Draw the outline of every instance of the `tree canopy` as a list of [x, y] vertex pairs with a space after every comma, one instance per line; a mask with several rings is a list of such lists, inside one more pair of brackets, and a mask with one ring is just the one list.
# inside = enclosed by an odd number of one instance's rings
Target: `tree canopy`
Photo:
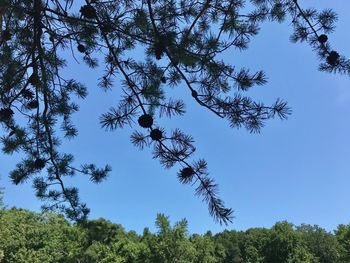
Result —
[[[294, 30], [290, 40], [294, 42], [307, 42], [315, 51], [320, 61], [319, 70], [327, 72], [350, 74], [350, 61], [333, 49], [327, 35], [334, 30], [337, 16], [332, 10], [305, 9], [295, 0], [252, 0], [192, 1], [151, 1], [78, 1], [0, 0], [1, 33], [0, 47], [0, 122], [4, 133], [1, 139], [3, 153], [8, 154], [20, 153], [23, 157], [10, 174], [11, 180], [16, 184], [32, 180], [37, 197], [44, 201], [43, 210], [62, 210], [71, 220], [85, 220], [90, 210], [79, 198], [77, 187], [66, 186], [64, 179], [78, 173], [87, 174], [94, 183], [102, 182], [111, 170], [109, 164], [101, 169], [90, 163], [79, 165], [75, 163], [73, 154], [63, 152], [60, 146], [62, 139], [70, 139], [78, 135], [78, 131], [71, 120], [72, 114], [79, 110], [77, 99], [87, 98], [87, 89], [78, 79], [66, 79], [62, 71], [68, 64], [61, 54], [69, 49], [77, 60], [75, 54], [80, 53], [83, 61], [92, 68], [103, 67], [105, 71], [99, 80], [99, 86], [105, 90], [116, 88], [121, 89], [122, 93], [117, 105], [101, 116], [100, 121], [102, 128], [114, 130], [130, 125], [134, 130], [131, 134], [131, 142], [140, 149], [151, 147], [153, 156], [166, 168], [179, 167], [177, 177], [181, 183], [194, 185], [196, 194], [208, 203], [209, 213], [220, 223], [231, 222], [233, 212], [219, 197], [216, 183], [209, 175], [207, 163], [204, 159], [195, 159], [194, 139], [180, 129], [170, 130], [159, 125], [158, 119], [185, 114], [185, 105], [182, 99], [169, 96], [166, 87], [180, 86], [191, 94], [194, 102], [218, 117], [226, 120], [232, 128], [244, 127], [250, 132], [258, 132], [267, 120], [277, 117], [285, 120], [291, 112], [286, 102], [278, 98], [271, 106], [257, 102], [244, 93], [253, 87], [266, 84], [267, 79], [263, 71], [253, 72], [246, 68], [238, 68], [220, 56], [232, 48], [239, 51], [247, 49], [250, 42], [259, 32], [261, 23], [267, 20], [279, 22], [288, 21]], [[140, 46], [144, 49], [143, 58], [135, 58], [133, 51]], [[117, 75], [122, 78], [120, 85], [113, 85]]]
[[153, 233], [146, 227], [142, 234], [125, 230], [121, 225], [113, 223], [103, 218], [85, 221], [84, 224], [73, 224], [66, 221], [62, 215], [51, 213], [36, 213], [22, 209], [13, 208], [0, 211], [0, 262], [6, 263], [45, 262], [75, 262], [93, 263], [97, 262], [120, 263], [149, 263], [153, 262], [172, 263], [294, 263], [344, 263], [349, 261], [350, 225], [339, 225], [335, 233], [328, 232], [318, 226], [304, 225], [296, 226], [285, 221], [276, 223], [272, 228], [252, 228], [245, 231], [226, 230], [216, 234], [209, 232], [203, 235], [188, 233], [186, 219], [171, 225], [169, 218], [162, 214], [158, 214], [155, 223], [157, 232]]

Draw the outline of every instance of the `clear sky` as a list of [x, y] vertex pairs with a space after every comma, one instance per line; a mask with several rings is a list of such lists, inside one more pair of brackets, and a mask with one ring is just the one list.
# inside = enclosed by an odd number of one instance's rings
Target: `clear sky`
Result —
[[[114, 168], [109, 178], [100, 185], [94, 185], [82, 174], [66, 181], [79, 187], [81, 198], [91, 209], [91, 218], [103, 217], [140, 233], [145, 226], [153, 230], [156, 213], [163, 213], [169, 216], [172, 222], [187, 218], [190, 232], [203, 233], [209, 230], [216, 232], [226, 229], [244, 230], [251, 227], [270, 227], [277, 221], [286, 220], [297, 225], [302, 223], [317, 224], [331, 231], [340, 223], [347, 224], [350, 220], [350, 77], [319, 72], [316, 55], [307, 44], [290, 44], [289, 37], [292, 30], [287, 20], [284, 24], [263, 23], [261, 32], [251, 43], [250, 48], [242, 53], [230, 51], [224, 57], [234, 64], [245, 66], [254, 70], [264, 69], [270, 81], [264, 86], [253, 89], [249, 94], [261, 102], [272, 103], [277, 97], [287, 100], [294, 112], [287, 121], [274, 120], [267, 122], [260, 134], [251, 134], [244, 130], [231, 129], [228, 124], [194, 102], [184, 87], [168, 90], [174, 97], [182, 97], [187, 103], [187, 114], [183, 117], [157, 120], [158, 124], [169, 130], [178, 127], [195, 137], [197, 149], [196, 158], [205, 158], [208, 162], [211, 175], [220, 186], [220, 196], [227, 206], [234, 209], [235, 218], [230, 226], [220, 226], [209, 216], [207, 205], [194, 195], [194, 187], [181, 185], [176, 178], [177, 168], [165, 170], [152, 157], [149, 150], [140, 151], [131, 144], [129, 137], [134, 128], [107, 132], [99, 127], [99, 116], [117, 103], [120, 86], [117, 81], [112, 92], [103, 92], [97, 88], [98, 71], [90, 70], [82, 63], [71, 62], [66, 74], [85, 83], [89, 89], [89, 95], [74, 118], [79, 130], [79, 135], [76, 139], [63, 143], [62, 150], [75, 155], [77, 164], [94, 162], [99, 165], [110, 164]], [[8, 174], [20, 156], [1, 156], [0, 165], [1, 185], [5, 185], [5, 203], [9, 206], [15, 206], [38, 211], [41, 203], [35, 198], [31, 183], [15, 186], [9, 182]], [[317, 8], [331, 7], [340, 15], [336, 31], [328, 37], [335, 49], [350, 58], [349, 32], [350, 20], [350, 4], [349, 0], [319, 1], [304, 0], [299, 3], [304, 7], [314, 6], [317, 1]]]

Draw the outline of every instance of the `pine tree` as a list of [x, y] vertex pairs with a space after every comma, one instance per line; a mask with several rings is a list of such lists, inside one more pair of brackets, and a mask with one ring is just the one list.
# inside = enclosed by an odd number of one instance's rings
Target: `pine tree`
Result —
[[[180, 86], [191, 94], [195, 103], [222, 119], [226, 119], [233, 128], [245, 127], [249, 132], [258, 132], [267, 120], [276, 117], [284, 120], [291, 112], [286, 102], [279, 99], [270, 106], [255, 101], [243, 93], [249, 89], [266, 83], [266, 77], [263, 71], [252, 72], [245, 68], [239, 69], [219, 59], [219, 55], [229, 49], [246, 50], [252, 38], [259, 33], [259, 25], [266, 20], [281, 22], [288, 20], [295, 28], [290, 40], [294, 42], [306, 41], [316, 52], [320, 60], [320, 71], [350, 74], [350, 61], [331, 48], [328, 34], [333, 31], [337, 15], [331, 10], [303, 9], [296, 0], [250, 0], [248, 12], [244, 0], [197, 1], [189, 0], [97, 1], [78, 1], [81, 8], [75, 9], [72, 0], [58, 1], [0, 0], [1, 35], [0, 40], [0, 121], [4, 134], [1, 138], [3, 154], [20, 153], [25, 157], [10, 174], [13, 183], [18, 184], [31, 179], [38, 198], [45, 202], [44, 209], [57, 209], [65, 212], [68, 218], [79, 221], [87, 217], [89, 210], [85, 204], [79, 200], [78, 189], [64, 185], [64, 178], [79, 173], [87, 174], [93, 182], [98, 183], [105, 179], [111, 170], [109, 165], [99, 169], [93, 164], [76, 165], [72, 154], [63, 153], [60, 147], [61, 139], [71, 139], [77, 135], [77, 130], [71, 120], [72, 113], [79, 111], [76, 100], [87, 97], [87, 88], [75, 79], [65, 79], [61, 71], [67, 65], [60, 52], [65, 49], [81, 53], [86, 64], [93, 68], [98, 67], [98, 59], [103, 62], [105, 72], [100, 79], [99, 86], [103, 89], [111, 89], [116, 74], [122, 77], [122, 94], [117, 106], [101, 116], [101, 126], [109, 130], [119, 129], [129, 125], [136, 129], [131, 135], [132, 143], [141, 149], [145, 147], [153, 147], [153, 157], [158, 159], [165, 168], [179, 167], [178, 178], [181, 183], [196, 185], [195, 193], [208, 203], [210, 214], [221, 223], [231, 222], [233, 211], [226, 207], [218, 195], [217, 185], [209, 175], [206, 160], [194, 158], [195, 147], [193, 138], [178, 129], [172, 131], [156, 125], [156, 118], [185, 114], [185, 105], [182, 100], [169, 97], [165, 87]], [[145, 60], [139, 62], [132, 54], [137, 45], [145, 48]]]

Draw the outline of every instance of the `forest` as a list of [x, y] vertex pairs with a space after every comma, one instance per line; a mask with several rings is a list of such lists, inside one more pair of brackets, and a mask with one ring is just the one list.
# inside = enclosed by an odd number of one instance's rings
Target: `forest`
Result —
[[38, 213], [23, 209], [13, 208], [8, 209], [2, 208], [0, 212], [0, 263], [7, 263], [78, 262], [123, 263], [145, 263], [149, 262], [174, 263], [196, 262], [201, 263], [301, 263], [343, 263], [350, 262], [350, 225], [339, 225], [335, 231], [329, 232], [319, 226], [303, 224], [298, 227], [285, 221], [278, 222], [270, 228], [252, 228], [245, 231], [226, 230], [215, 234], [208, 230], [204, 235], [188, 233], [188, 222], [184, 219], [174, 224], [163, 214], [158, 214], [155, 221], [156, 233], [152, 233], [149, 228], [145, 228], [142, 234], [126, 230], [122, 225], [113, 223], [103, 218], [85, 221], [73, 224], [67, 221], [63, 215], [55, 213]]

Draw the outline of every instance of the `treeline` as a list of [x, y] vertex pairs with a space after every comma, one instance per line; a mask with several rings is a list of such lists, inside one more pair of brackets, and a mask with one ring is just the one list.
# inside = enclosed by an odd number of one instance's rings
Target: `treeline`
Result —
[[278, 222], [271, 229], [261, 228], [253, 228], [246, 231], [224, 231], [214, 235], [209, 230], [205, 235], [189, 234], [187, 230], [187, 221], [183, 220], [172, 225], [166, 216], [159, 214], [156, 219], [157, 233], [152, 233], [146, 228], [141, 236], [134, 231], [126, 231], [121, 225], [112, 223], [104, 219], [92, 220], [78, 225], [69, 223], [63, 216], [51, 213], [43, 214], [33, 212], [26, 210], [13, 208], [0, 210], [0, 262], [5, 263], [47, 263], [51, 262], [56, 263], [62, 262], [87, 263], [91, 262], [106, 263], [122, 262], [139, 263], [157, 262], [162, 263], [183, 263], [187, 262], [204, 263], [234, 263], [238, 262], [251, 263], [345, 263], [350, 262], [350, 225], [340, 225], [333, 234], [317, 226], [303, 225], [296, 227], [287, 222]]

